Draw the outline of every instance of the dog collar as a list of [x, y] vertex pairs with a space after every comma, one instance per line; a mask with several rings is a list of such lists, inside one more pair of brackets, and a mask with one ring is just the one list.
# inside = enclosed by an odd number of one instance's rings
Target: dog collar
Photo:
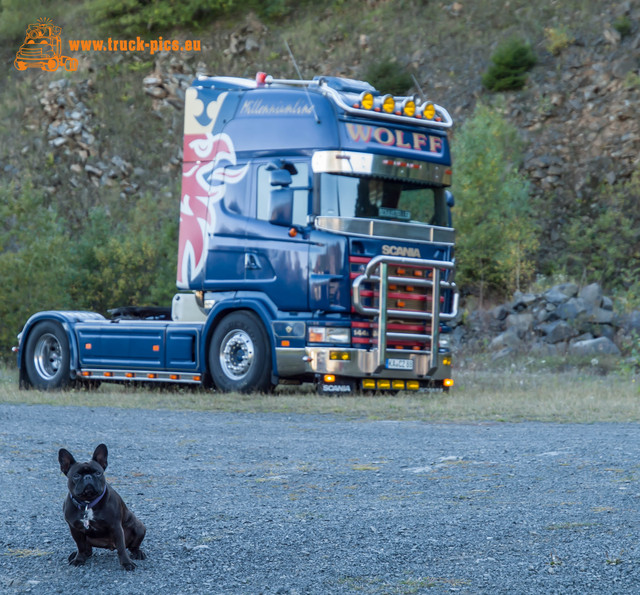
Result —
[[104, 496], [106, 492], [107, 487], [106, 482], [104, 489], [101, 495], [89, 503], [82, 502], [78, 500], [69, 492], [69, 496], [72, 502], [77, 508], [81, 510], [85, 510], [90, 509], [100, 502], [100, 501]]

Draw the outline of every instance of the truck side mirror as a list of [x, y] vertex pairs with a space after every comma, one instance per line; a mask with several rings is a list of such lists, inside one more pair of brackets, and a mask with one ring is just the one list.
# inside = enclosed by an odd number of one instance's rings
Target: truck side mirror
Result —
[[446, 199], [446, 203], [449, 208], [455, 206], [455, 200], [453, 195], [451, 191], [447, 190], [445, 192]]
[[292, 177], [290, 172], [285, 169], [278, 169], [270, 171], [270, 183], [272, 187], [270, 194], [270, 222], [275, 225], [291, 227], [293, 218], [293, 191], [289, 186], [292, 182]]

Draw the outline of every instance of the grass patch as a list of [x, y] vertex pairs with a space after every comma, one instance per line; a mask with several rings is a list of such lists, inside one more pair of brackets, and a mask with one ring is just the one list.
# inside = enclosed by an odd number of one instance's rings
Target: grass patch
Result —
[[640, 422], [639, 390], [635, 378], [619, 375], [595, 376], [579, 371], [552, 373], [544, 370], [526, 371], [506, 368], [491, 370], [462, 370], [455, 374], [456, 386], [448, 393], [416, 393], [402, 392], [395, 395], [326, 397], [317, 395], [310, 386], [296, 387], [284, 386], [267, 395], [226, 393], [187, 388], [166, 389], [104, 384], [95, 390], [70, 390], [58, 392], [27, 391], [18, 389], [16, 370], [0, 369], [0, 402], [16, 404], [45, 404], [61, 406], [77, 406], [185, 410], [223, 412], [334, 415], [375, 420], [417, 420], [437, 422], [475, 422], [479, 421], [508, 422], [532, 421], [572, 423], [617, 422]]

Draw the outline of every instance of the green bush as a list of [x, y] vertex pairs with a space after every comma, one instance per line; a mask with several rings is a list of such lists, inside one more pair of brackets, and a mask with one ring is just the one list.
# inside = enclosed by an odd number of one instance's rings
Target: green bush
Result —
[[[105, 313], [110, 308], [131, 305], [170, 305], [172, 296], [175, 292], [175, 282], [177, 235], [177, 213], [172, 217], [162, 217], [153, 201], [148, 195], [137, 200], [126, 220], [128, 224], [114, 225], [114, 218], [109, 216], [99, 207], [92, 211], [87, 225], [80, 236], [74, 240], [72, 247], [73, 272], [69, 276], [69, 290], [73, 303], [80, 307]], [[148, 213], [154, 213], [159, 216], [150, 218]]]
[[0, 360], [9, 360], [11, 347], [16, 344], [16, 336], [29, 317], [36, 312], [53, 309], [88, 309], [105, 314], [109, 308], [130, 305], [170, 305], [175, 289], [175, 279], [178, 218], [176, 205], [172, 204], [171, 216], [168, 212], [169, 196], [164, 203], [148, 195], [137, 198], [134, 205], [130, 205], [126, 217], [109, 217], [101, 207], [94, 207], [83, 227], [76, 229], [62, 215], [63, 211], [50, 204], [46, 196], [27, 180], [21, 187], [10, 185], [0, 187], [0, 335]]
[[182, 2], [175, 0], [155, 0], [151, 1], [129, 0], [89, 0], [87, 7], [95, 22], [109, 32], [117, 31], [125, 35], [156, 33], [177, 28], [197, 29], [201, 26], [209, 24], [213, 20], [229, 14], [243, 15], [249, 10], [255, 11], [261, 18], [270, 19], [281, 18], [307, 2], [294, 3], [289, 0], [250, 0], [240, 3], [235, 0], [189, 0]]
[[457, 242], [458, 281], [461, 286], [478, 293], [482, 302], [487, 294], [507, 295], [515, 289], [523, 288], [534, 273], [532, 256], [537, 248], [537, 230], [530, 212], [528, 181], [517, 172], [521, 159], [521, 144], [516, 129], [506, 122], [496, 110], [479, 103], [473, 115], [454, 136], [452, 148], [455, 170], [453, 190], [456, 200], [454, 225], [458, 231]]
[[158, 32], [174, 28], [184, 27], [195, 28], [203, 21], [208, 22], [213, 19], [228, 12], [234, 5], [233, 0], [190, 0], [183, 2], [168, 0], [141, 1], [137, 0], [93, 0], [88, 3], [87, 8], [97, 24], [110, 31], [116, 30], [123, 35], [132, 35]]
[[368, 67], [365, 73], [365, 80], [372, 85], [382, 93], [388, 93], [394, 95], [404, 95], [414, 84], [411, 75], [399, 67], [397, 63], [387, 60], [385, 61], [375, 62]]
[[11, 347], [17, 344], [16, 336], [30, 315], [38, 311], [56, 308], [68, 308], [72, 304], [63, 282], [71, 266], [69, 255], [70, 239], [63, 221], [53, 205], [48, 205], [43, 195], [27, 181], [20, 187], [13, 185], [0, 187], [0, 289], [0, 359], [9, 359]]
[[628, 16], [624, 15], [615, 19], [612, 25], [613, 27], [621, 36], [623, 38], [631, 34], [632, 29], [632, 25], [631, 21]]
[[13, 52], [16, 52], [21, 42], [25, 37], [28, 24], [38, 22], [38, 19], [51, 19], [56, 25], [65, 26], [64, 19], [69, 10], [61, 3], [53, 3], [46, 0], [0, 0], [0, 38], [5, 42], [18, 43]]
[[573, 43], [575, 39], [565, 26], [560, 26], [558, 27], [553, 27], [545, 28], [546, 47], [549, 52], [554, 55], [559, 55], [561, 51]]
[[504, 91], [521, 89], [526, 83], [527, 73], [536, 63], [536, 57], [530, 45], [518, 38], [513, 37], [500, 44], [491, 57], [492, 64], [482, 78], [483, 85], [490, 91]]
[[570, 224], [567, 231], [568, 243], [565, 260], [568, 273], [575, 278], [598, 282], [603, 286], [617, 290], [629, 290], [640, 278], [640, 211], [638, 207], [640, 200], [640, 167], [628, 182], [614, 186], [604, 185], [594, 202], [596, 212], [576, 217]]

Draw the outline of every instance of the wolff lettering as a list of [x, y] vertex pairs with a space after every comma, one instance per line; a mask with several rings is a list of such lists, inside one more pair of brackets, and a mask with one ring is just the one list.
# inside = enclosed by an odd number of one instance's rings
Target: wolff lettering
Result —
[[358, 124], [347, 123], [346, 125], [349, 136], [353, 141], [366, 143], [375, 142], [385, 146], [395, 146], [399, 148], [409, 149], [431, 153], [438, 155], [442, 154], [443, 145], [440, 137], [426, 134], [419, 132], [412, 132], [382, 127], [377, 127]]

